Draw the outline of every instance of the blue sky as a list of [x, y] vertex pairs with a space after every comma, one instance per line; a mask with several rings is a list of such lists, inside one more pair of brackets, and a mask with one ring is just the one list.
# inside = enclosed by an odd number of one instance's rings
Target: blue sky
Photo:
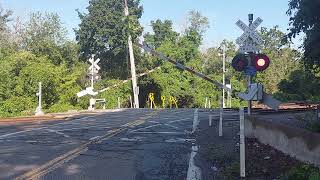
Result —
[[[238, 19], [240, 19], [247, 23], [247, 14], [252, 12], [255, 16], [255, 18], [260, 17], [264, 20], [261, 26], [270, 28], [278, 24], [282, 31], [286, 32], [288, 27], [289, 18], [286, 14], [288, 7], [288, 0], [205, 0], [140, 0], [144, 8], [144, 13], [141, 22], [145, 29], [145, 31], [151, 31], [150, 22], [151, 20], [162, 19], [169, 19], [173, 21], [175, 29], [179, 32], [185, 27], [186, 21], [186, 16], [190, 10], [196, 10], [200, 12], [210, 20], [210, 28], [206, 33], [204, 41], [204, 46], [209, 47], [213, 45], [217, 45], [222, 39], [234, 40], [243, 33], [235, 24]], [[80, 21], [75, 10], [78, 9], [83, 12], [85, 11], [89, 0], [0, 0], [1, 5], [6, 9], [10, 9], [14, 11], [14, 16], [18, 16], [24, 19], [31, 11], [51, 12], [55, 12], [59, 14], [64, 24], [67, 28], [70, 38], [74, 38], [73, 28], [77, 28]], [[295, 41], [299, 45], [299, 39]]]

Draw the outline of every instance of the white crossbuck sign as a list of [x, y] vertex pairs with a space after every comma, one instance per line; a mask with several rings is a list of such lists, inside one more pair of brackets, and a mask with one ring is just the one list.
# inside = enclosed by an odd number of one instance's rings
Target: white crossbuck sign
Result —
[[99, 57], [96, 61], [94, 61], [94, 57], [93, 57], [89, 59], [89, 62], [92, 64], [89, 68], [90, 73], [97, 74], [100, 69], [101, 69], [98, 65], [98, 64], [100, 61]]
[[240, 20], [236, 22], [236, 25], [244, 31], [244, 32], [236, 41], [237, 44], [240, 45], [240, 49], [239, 51], [243, 53], [246, 52], [255, 52], [260, 50], [255, 46], [258, 44], [262, 44], [263, 42], [262, 38], [261, 38], [256, 30], [256, 28], [264, 21], [260, 18], [258, 18], [249, 26], [248, 26], [243, 22]]

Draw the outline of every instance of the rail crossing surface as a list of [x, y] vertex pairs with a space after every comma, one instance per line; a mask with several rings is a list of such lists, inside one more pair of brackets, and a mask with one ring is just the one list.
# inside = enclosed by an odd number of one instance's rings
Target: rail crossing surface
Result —
[[[201, 164], [197, 152], [201, 150], [198, 145], [206, 141], [198, 142], [199, 137], [204, 138], [198, 128], [199, 124], [208, 124], [208, 113], [219, 116], [218, 110], [210, 112], [201, 110], [190, 109], [162, 110], [138, 109], [140, 110], [124, 110], [117, 112], [102, 113], [80, 117], [69, 121], [40, 124], [27, 124], [0, 126], [0, 179], [111, 179], [115, 180], [130, 179], [152, 180], [169, 179], [186, 179], [199, 178], [207, 173], [205, 169], [201, 175]], [[216, 137], [218, 150], [217, 155], [221, 154], [221, 158], [230, 152], [231, 155], [237, 157], [236, 149], [234, 136], [239, 132], [236, 112], [231, 113], [225, 117], [230, 120], [225, 122], [226, 133], [223, 139]], [[212, 130], [216, 131], [218, 126], [214, 118]]]

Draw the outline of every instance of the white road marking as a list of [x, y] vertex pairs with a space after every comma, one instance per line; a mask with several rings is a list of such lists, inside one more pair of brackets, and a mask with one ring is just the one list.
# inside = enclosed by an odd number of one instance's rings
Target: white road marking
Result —
[[195, 109], [194, 113], [193, 128], [192, 132], [194, 133], [197, 129], [200, 121], [199, 122], [198, 113], [198, 109]]
[[197, 140], [193, 139], [187, 139], [181, 138], [178, 138], [174, 139], [169, 139], [164, 141], [170, 143], [187, 142], [192, 142], [193, 143]]
[[0, 138], [1, 139], [5, 138], [10, 136], [19, 134], [32, 131], [35, 130], [45, 129], [46, 127], [42, 128], [34, 128], [22, 131], [20, 131], [12, 133], [1, 135]]
[[187, 176], [187, 180], [201, 180], [201, 169], [195, 165], [195, 161], [194, 159], [198, 151], [198, 147], [196, 146], [192, 146], [192, 151], [190, 157], [189, 166]]
[[175, 134], [179, 135], [186, 134], [185, 132], [133, 132], [131, 133], [140, 134]]
[[[0, 135], [0, 139], [6, 138], [11, 136], [20, 134], [33, 131], [41, 130], [55, 127], [61, 125], [68, 125], [68, 124], [72, 125], [72, 124], [76, 125], [80, 125], [80, 124], [82, 120], [87, 120], [85, 119], [96, 117], [96, 116], [87, 116], [89, 117], [85, 117], [77, 119], [72, 120], [72, 122], [68, 121], [69, 122], [63, 122], [52, 125], [46, 126], [47, 127], [36, 128], [32, 128], [27, 130], [15, 132], [14, 133], [10, 133], [2, 135]], [[80, 123], [74, 123], [75, 120], [76, 122], [80, 121]], [[100, 115], [96, 115], [98, 116]]]
[[137, 137], [135, 138], [122, 138], [119, 140], [123, 141], [132, 142], [142, 141], [142, 137]]
[[169, 124], [163, 124], [166, 126], [171, 127], [177, 130], [179, 129], [181, 129], [177, 127]]
[[[192, 151], [190, 155], [189, 166], [187, 176], [187, 180], [201, 180], [201, 169], [195, 165], [195, 161], [194, 159], [198, 151], [198, 146], [192, 146]], [[199, 123], [198, 113], [198, 109], [195, 109], [194, 113], [193, 128], [192, 133], [193, 133], [197, 130]]]
[[71, 137], [63, 133], [56, 130], [48, 129], [46, 129], [47, 131], [55, 133], [63, 136], [67, 138], [69, 138]]
[[97, 136], [93, 137], [89, 139], [90, 141], [100, 138], [100, 136]]
[[190, 118], [186, 118], [184, 119], [176, 120], [168, 122], [168, 124], [170, 124], [176, 122], [188, 121], [192, 120]]
[[159, 124], [159, 122], [153, 121], [147, 121], [151, 123]]
[[135, 132], [138, 131], [147, 129], [158, 126], [161, 126], [163, 124], [155, 124], [157, 125], [146, 126], [148, 127], [141, 128], [134, 130], [130, 131], [129, 133]]
[[88, 126], [86, 127], [73, 128], [63, 129], [59, 129], [59, 131], [68, 131], [72, 130], [87, 129], [93, 128], [100, 129], [107, 129], [112, 127], [104, 126]]

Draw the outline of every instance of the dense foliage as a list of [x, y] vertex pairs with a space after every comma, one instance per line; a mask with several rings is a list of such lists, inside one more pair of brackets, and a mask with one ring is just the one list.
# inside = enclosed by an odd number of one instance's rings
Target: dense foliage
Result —
[[320, 11], [319, 13], [320, 5], [320, 0], [290, 0], [289, 7], [287, 14], [291, 17], [290, 20], [291, 27], [290, 28], [290, 32], [288, 35], [289, 39], [295, 37], [301, 33], [305, 33], [305, 37], [303, 45], [304, 52], [304, 56], [303, 60], [308, 69], [313, 69], [319, 72], [320, 62]]
[[97, 58], [103, 59], [101, 65], [104, 73], [104, 77], [125, 79], [128, 75], [128, 68], [127, 53], [128, 35], [130, 34], [134, 40], [135, 39], [142, 34], [142, 28], [137, 20], [142, 16], [142, 8], [139, 4], [140, 0], [128, 0], [129, 12], [130, 16], [125, 18], [124, 7], [124, 1], [114, 0], [91, 0], [88, 9], [88, 14], [83, 14], [79, 12], [81, 23], [78, 30], [76, 30], [76, 38], [80, 47], [80, 51], [81, 55], [85, 60], [93, 54], [95, 54]]
[[[66, 31], [62, 24], [58, 15], [53, 13], [32, 13], [26, 22], [11, 19], [11, 11], [0, 10], [0, 116], [9, 116], [33, 114], [37, 104], [38, 81], [43, 83], [43, 106], [46, 111], [53, 112], [87, 108], [89, 97], [76, 98], [76, 93], [88, 86], [89, 82], [86, 76], [88, 67], [87, 58], [93, 54], [101, 59], [101, 70], [102, 78], [95, 86], [96, 91], [120, 83], [118, 87], [110, 89], [99, 94], [96, 98], [106, 98], [108, 108], [118, 107], [118, 97], [122, 107], [130, 107], [131, 81], [121, 84], [122, 80], [130, 78], [128, 63], [127, 42], [128, 34], [132, 36], [133, 41], [138, 41], [142, 33], [142, 26], [138, 23], [143, 11], [139, 0], [128, 0], [130, 16], [124, 17], [124, 2], [115, 0], [91, 0], [87, 14], [79, 13], [81, 21], [79, 28], [75, 30], [76, 42], [71, 41], [66, 38]], [[208, 48], [204, 51], [200, 51], [200, 47], [209, 24], [208, 19], [196, 11], [191, 11], [186, 18], [188, 26], [180, 32], [174, 31], [172, 20], [151, 20], [152, 32], [146, 32], [143, 36], [144, 40], [149, 46], [187, 66], [191, 67], [215, 80], [222, 82], [222, 49], [226, 50], [226, 82], [231, 85], [235, 91], [244, 91], [246, 86], [244, 75], [233, 70], [230, 66], [230, 62], [237, 52], [237, 45], [232, 41], [224, 40], [217, 46]], [[170, 96], [177, 98], [179, 107], [203, 107], [207, 96], [211, 100], [212, 107], [217, 107], [222, 94], [221, 89], [203, 80], [135, 47], [134, 52], [136, 60], [137, 73], [157, 68], [157, 70], [138, 79], [140, 90], [140, 107], [148, 107], [148, 93], [155, 93], [156, 105], [161, 106], [161, 96], [165, 96], [169, 107], [168, 101]], [[278, 97], [285, 101], [292, 100], [316, 100], [320, 98], [319, 94], [315, 89], [314, 83], [320, 85], [318, 75], [306, 72], [300, 62], [302, 54], [294, 50], [289, 42], [283, 43], [284, 34], [276, 26], [270, 29], [262, 27], [259, 31], [265, 43], [261, 45], [262, 51], [270, 57], [272, 62], [267, 71], [258, 74], [255, 80], [264, 84], [267, 92], [276, 93]], [[233, 95], [232, 106], [237, 107], [243, 102]], [[303, 85], [303, 81], [310, 81], [310, 86]]]
[[33, 114], [37, 103], [38, 82], [42, 82], [43, 92], [43, 106], [46, 110], [55, 111], [65, 111], [69, 109], [74, 109], [81, 108], [74, 94], [79, 91], [84, 81], [81, 79], [85, 73], [84, 69], [86, 65], [77, 61], [78, 46], [73, 42], [67, 40], [65, 31], [61, 24], [58, 14], [49, 14], [33, 13], [27, 22], [23, 23], [16, 22], [16, 29], [3, 28], [2, 32], [7, 34], [6, 40], [2, 39], [1, 43], [6, 45], [1, 47], [0, 66], [1, 66], [0, 73], [1, 78], [0, 81], [0, 116], [7, 116]]

